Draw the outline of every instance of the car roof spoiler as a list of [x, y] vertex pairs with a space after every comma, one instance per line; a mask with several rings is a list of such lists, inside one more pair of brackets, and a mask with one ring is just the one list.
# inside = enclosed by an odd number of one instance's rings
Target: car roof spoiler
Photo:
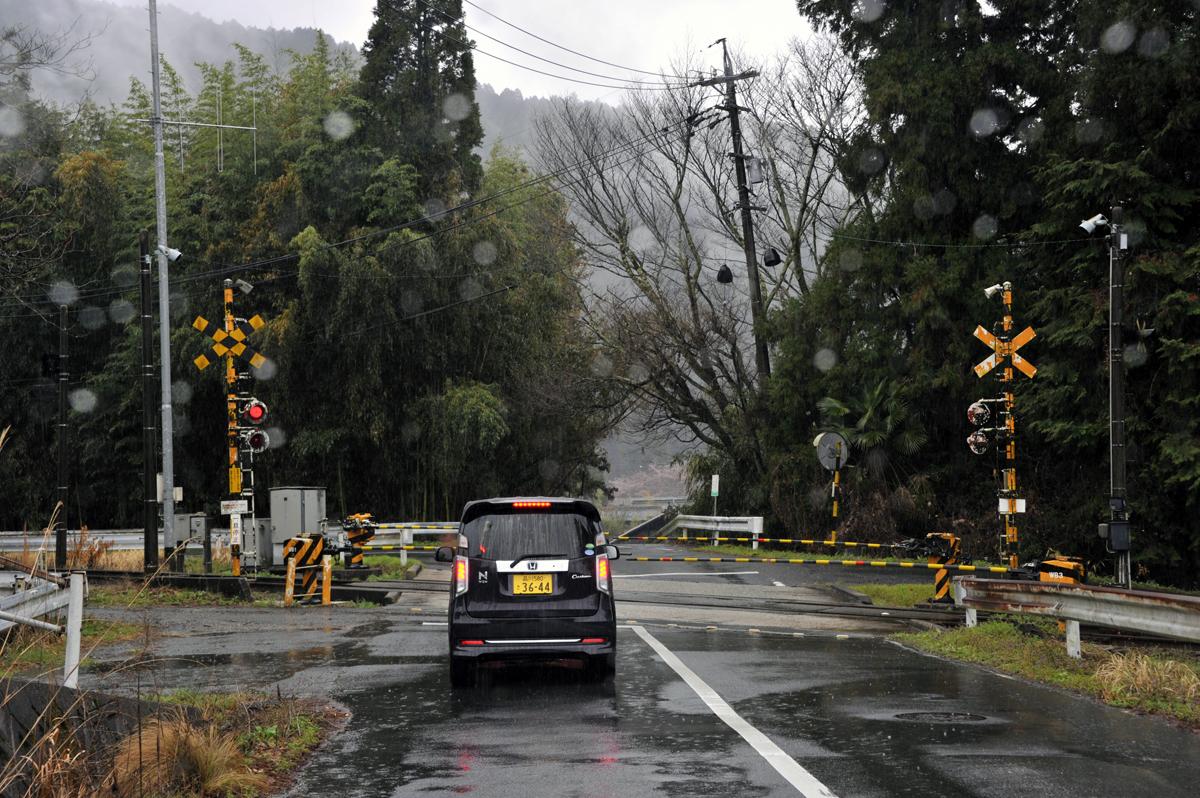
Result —
[[462, 514], [461, 523], [465, 524], [483, 515], [504, 514], [529, 511], [525, 508], [520, 508], [513, 506], [519, 503], [538, 502], [547, 502], [550, 506], [544, 510], [553, 513], [577, 513], [599, 523], [601, 519], [598, 509], [588, 500], [559, 497], [508, 497], [478, 500], [467, 503]]

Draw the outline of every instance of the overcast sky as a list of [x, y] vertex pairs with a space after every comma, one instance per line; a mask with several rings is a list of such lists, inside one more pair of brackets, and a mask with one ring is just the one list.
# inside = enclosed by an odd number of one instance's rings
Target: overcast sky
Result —
[[[794, 0], [471, 0], [479, 6], [532, 33], [595, 58], [638, 69], [657, 70], [690, 51], [707, 67], [719, 66], [719, 49], [704, 50], [711, 42], [722, 36], [752, 57], [765, 57], [783, 48], [792, 37], [805, 35], [809, 28], [797, 12]], [[248, 26], [286, 28], [305, 26], [321, 28], [339, 40], [362, 46], [372, 22], [375, 0], [160, 0], [159, 5], [170, 5], [220, 21], [234, 20]], [[608, 80], [574, 73], [533, 59], [486, 38], [482, 32], [535, 54], [584, 70], [627, 78], [637, 74], [583, 59], [531, 38], [465, 3], [466, 24], [481, 32], [469, 32], [481, 50], [550, 72], [564, 73], [603, 84]], [[476, 58], [476, 78], [498, 89], [519, 88], [524, 95], [576, 94], [593, 99], [615, 94], [612, 89], [583, 85], [533, 73], [480, 53]], [[109, 0], [121, 5], [146, 6], [146, 0]]]

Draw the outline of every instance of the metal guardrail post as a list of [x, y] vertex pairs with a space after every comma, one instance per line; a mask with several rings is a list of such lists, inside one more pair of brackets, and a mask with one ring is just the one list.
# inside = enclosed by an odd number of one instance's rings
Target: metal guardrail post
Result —
[[[402, 542], [403, 546], [411, 546], [413, 542], [413, 534], [411, 529], [404, 529], [402, 535]], [[406, 548], [402, 548], [400, 553], [401, 565], [407, 567], [408, 561], [408, 551]]]
[[757, 551], [758, 547], [759, 537], [761, 536], [763, 529], [763, 517], [752, 517], [750, 520], [750, 528], [752, 539], [752, 549]]
[[70, 576], [68, 615], [66, 627], [66, 644], [64, 660], [64, 686], [73, 689], [77, 688], [80, 659], [80, 646], [82, 615], [83, 611], [85, 574], [73, 571]]
[[322, 558], [322, 605], [328, 607], [331, 603], [332, 561], [332, 555], [325, 554]]
[[1081, 648], [1080, 623], [1075, 620], [1067, 620], [1065, 623], [1065, 630], [1066, 648], [1068, 656], [1077, 659], [1082, 658]]
[[286, 561], [286, 572], [284, 588], [284, 596], [283, 603], [284, 607], [289, 607], [293, 606], [294, 600], [294, 588], [296, 573], [296, 561], [294, 557], [289, 557]]

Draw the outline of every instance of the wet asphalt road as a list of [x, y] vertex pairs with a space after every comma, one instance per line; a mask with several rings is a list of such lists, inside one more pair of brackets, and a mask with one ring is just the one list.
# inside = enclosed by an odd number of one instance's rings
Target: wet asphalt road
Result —
[[[385, 796], [468, 794], [487, 796], [765, 796], [802, 794], [738, 733], [715, 715], [696, 693], [631, 627], [620, 630], [618, 676], [608, 684], [587, 683], [575, 670], [554, 666], [488, 671], [474, 690], [450, 691], [445, 668], [445, 628], [405, 622], [336, 648], [333, 663], [303, 667], [279, 683], [281, 689], [307, 692], [320, 677], [354, 714], [346, 730], [304, 767], [292, 795]], [[832, 635], [780, 636], [643, 627], [738, 713], [833, 794], [844, 796], [1190, 796], [1200, 777], [1200, 737], [1157, 720], [1138, 717], [1059, 692], [913, 653], [875, 637], [840, 639]], [[903, 713], [936, 713], [904, 720]]]

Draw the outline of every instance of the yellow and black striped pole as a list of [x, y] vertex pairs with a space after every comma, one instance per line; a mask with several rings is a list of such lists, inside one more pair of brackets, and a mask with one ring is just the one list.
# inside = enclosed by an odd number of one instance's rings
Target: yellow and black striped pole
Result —
[[302, 572], [302, 600], [306, 601], [312, 597], [317, 586], [318, 572], [324, 551], [324, 536], [315, 533], [291, 538], [284, 542], [283, 555], [285, 561], [294, 560], [294, 566], [289, 562], [289, 570], [293, 572]]
[[931, 554], [928, 559], [930, 566], [937, 566], [934, 577], [934, 601], [942, 603], [953, 602], [950, 592], [950, 568], [946, 567], [957, 564], [960, 552], [960, 543], [959, 538], [951, 533], [928, 533], [927, 539], [942, 541], [941, 548], [938, 552]]
[[[227, 393], [227, 427], [228, 481], [229, 497], [234, 500], [240, 500], [242, 496], [242, 478], [238, 426], [237, 391], [237, 373], [232, 353], [227, 352], [225, 356], [225, 378]], [[234, 329], [233, 302], [233, 280], [225, 279], [223, 286], [224, 329], [227, 334]], [[240, 529], [240, 524], [231, 524], [230, 554], [232, 575], [240, 575], [241, 567], [241, 540], [235, 538], [232, 529]]]
[[829, 538], [830, 542], [836, 542], [838, 534], [838, 525], [839, 503], [841, 490], [840, 481], [840, 466], [842, 462], [841, 451], [841, 442], [836, 445], [837, 454], [836, 455], [831, 494], [832, 494], [832, 527]]
[[343, 523], [343, 528], [346, 533], [348, 542], [351, 548], [348, 558], [348, 567], [355, 568], [364, 567], [364, 549], [375, 536], [377, 527], [370, 513], [357, 513], [349, 516]]

